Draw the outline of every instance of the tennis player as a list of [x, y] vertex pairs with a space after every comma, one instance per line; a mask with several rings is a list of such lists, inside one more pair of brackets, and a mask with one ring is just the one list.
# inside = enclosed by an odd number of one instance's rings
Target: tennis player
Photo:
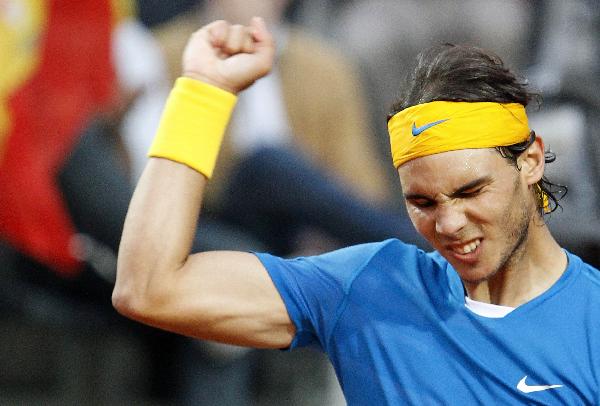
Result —
[[543, 141], [529, 128], [525, 108], [532, 96], [498, 58], [475, 48], [444, 45], [422, 54], [401, 102], [388, 122], [393, 156], [412, 223], [434, 248], [429, 254], [395, 239], [346, 248], [319, 256], [290, 259], [245, 252], [189, 253], [207, 181], [211, 176], [224, 130], [239, 93], [268, 72], [273, 62], [274, 43], [262, 20], [256, 17], [248, 27], [217, 20], [192, 35], [183, 57], [183, 73], [171, 93], [144, 172], [131, 203], [122, 237], [113, 302], [119, 312], [140, 322], [193, 337], [252, 347], [286, 349], [310, 345], [326, 352], [334, 367], [349, 405], [417, 404], [600, 404], [600, 273], [560, 247], [544, 224], [544, 215], [557, 207], [556, 189], [543, 177], [546, 160]]

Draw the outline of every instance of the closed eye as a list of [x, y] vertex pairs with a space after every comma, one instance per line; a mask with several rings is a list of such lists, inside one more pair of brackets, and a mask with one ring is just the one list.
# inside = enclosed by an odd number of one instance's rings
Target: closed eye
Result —
[[470, 198], [475, 197], [481, 193], [483, 188], [484, 187], [481, 187], [474, 190], [472, 190], [462, 191], [454, 194], [454, 197], [461, 198]]
[[406, 200], [412, 205], [419, 208], [427, 208], [432, 207], [435, 205], [435, 201], [425, 198], [410, 198]]
[[485, 176], [470, 182], [462, 186], [453, 192], [449, 197], [454, 198], [467, 198], [474, 197], [481, 193], [485, 187], [492, 182], [492, 178], [489, 176]]

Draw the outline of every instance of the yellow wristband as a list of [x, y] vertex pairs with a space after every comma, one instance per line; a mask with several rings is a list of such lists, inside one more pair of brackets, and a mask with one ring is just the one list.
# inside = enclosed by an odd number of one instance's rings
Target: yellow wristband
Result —
[[147, 156], [164, 158], [184, 164], [210, 178], [213, 172], [224, 133], [237, 98], [235, 95], [219, 88], [190, 78], [182, 77], [176, 81], [165, 106], [157, 133]]

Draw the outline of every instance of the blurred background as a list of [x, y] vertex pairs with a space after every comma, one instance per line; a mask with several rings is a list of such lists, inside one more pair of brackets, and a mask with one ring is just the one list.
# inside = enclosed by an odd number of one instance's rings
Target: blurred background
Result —
[[407, 220], [389, 150], [385, 118], [418, 52], [436, 43], [447, 42], [476, 45], [493, 51], [543, 95], [543, 104], [529, 107], [531, 126], [558, 158], [547, 169], [547, 177], [570, 188], [560, 210], [550, 215], [549, 224], [562, 245], [596, 267], [600, 267], [600, 5], [596, 0], [203, 0], [0, 0], [0, 367], [0, 405], [44, 404], [237, 405], [344, 405], [334, 374], [321, 353], [309, 350], [290, 352], [249, 350], [180, 337], [131, 322], [116, 314], [110, 303], [119, 240], [127, 206], [172, 83], [179, 76], [182, 50], [190, 33], [216, 18], [244, 24], [254, 15], [263, 16], [278, 40], [275, 70], [240, 96], [205, 204], [194, 250], [227, 249], [267, 251], [284, 256], [311, 255], [351, 244], [395, 237], [428, 249]]

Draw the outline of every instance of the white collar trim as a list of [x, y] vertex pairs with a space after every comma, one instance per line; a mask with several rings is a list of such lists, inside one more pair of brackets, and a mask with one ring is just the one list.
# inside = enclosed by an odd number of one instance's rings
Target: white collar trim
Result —
[[481, 302], [472, 300], [468, 297], [465, 297], [465, 306], [471, 311], [476, 314], [484, 317], [493, 318], [500, 318], [504, 317], [515, 309], [514, 307], [504, 306]]

